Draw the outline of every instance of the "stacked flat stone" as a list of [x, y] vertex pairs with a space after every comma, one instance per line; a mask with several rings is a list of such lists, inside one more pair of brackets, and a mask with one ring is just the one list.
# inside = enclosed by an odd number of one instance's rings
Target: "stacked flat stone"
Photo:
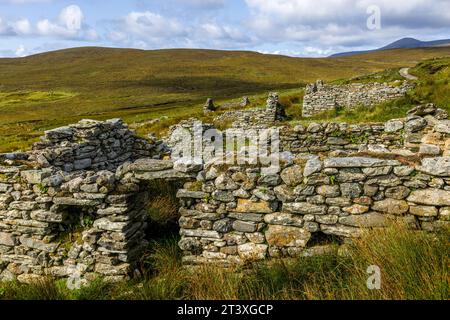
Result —
[[216, 107], [215, 111], [219, 111], [236, 109], [243, 108], [247, 107], [251, 103], [249, 98], [247, 96], [243, 96], [245, 97], [242, 97], [241, 101], [237, 102], [230, 102], [224, 103], [219, 106]]
[[386, 227], [390, 222], [399, 221], [406, 223], [410, 228], [434, 231], [450, 224], [450, 157], [425, 158], [417, 169], [399, 161], [364, 157], [326, 158], [322, 161], [316, 155], [308, 158], [297, 158], [292, 162], [286, 162], [277, 174], [263, 175], [260, 167], [230, 167], [224, 170], [222, 165], [211, 165], [204, 173], [205, 180], [201, 191], [180, 190], [177, 195], [182, 201], [180, 224], [182, 238], [179, 244], [185, 255], [182, 261], [189, 265], [215, 263], [224, 266], [246, 263], [271, 257], [287, 257], [300, 256], [332, 249], [331, 245], [314, 247], [314, 240], [321, 234], [332, 236], [344, 245], [361, 234], [363, 229]]
[[[79, 277], [85, 282], [100, 275], [114, 281], [127, 278], [134, 274], [142, 251], [147, 245], [144, 237], [148, 222], [146, 208], [152, 200], [148, 194], [149, 183], [156, 180], [187, 182], [177, 194], [181, 201], [180, 218], [181, 247], [185, 264], [214, 263], [227, 266], [271, 257], [306, 255], [329, 250], [329, 246], [314, 246], [316, 240], [326, 235], [336, 237], [343, 245], [360, 235], [362, 229], [385, 227], [391, 221], [404, 220], [410, 227], [432, 232], [449, 225], [450, 208], [450, 121], [446, 112], [430, 104], [414, 107], [404, 119], [393, 119], [384, 124], [350, 126], [334, 124], [313, 124], [306, 128], [294, 128], [295, 135], [281, 133], [281, 144], [291, 148], [280, 153], [281, 165], [276, 171], [266, 175], [263, 164], [231, 166], [219, 160], [212, 160], [205, 164], [197, 159], [158, 160], [139, 156], [149, 151], [153, 157], [161, 157], [151, 142], [142, 148], [124, 150], [132, 154], [127, 161], [110, 163], [113, 170], [101, 170], [94, 166], [79, 170], [72, 166], [86, 146], [97, 145], [102, 153], [109, 152], [117, 131], [124, 127], [119, 120], [100, 122], [83, 121], [74, 126], [51, 130], [31, 153], [0, 154], [0, 280], [16, 279], [25, 282], [33, 281], [45, 275], [60, 277]], [[295, 149], [292, 144], [308, 139], [317, 140], [340, 148], [312, 149], [318, 142]], [[131, 132], [122, 132], [121, 147], [127, 141], [137, 141]], [[367, 139], [356, 149], [358, 142], [352, 132]], [[213, 127], [206, 124], [200, 128], [202, 132]], [[179, 125], [191, 128], [192, 123], [188, 121]], [[72, 239], [70, 234], [74, 227], [77, 231]], [[45, 156], [46, 164], [39, 156]]]
[[[136, 161], [123, 164], [115, 172], [105, 171], [88, 171], [84, 170], [71, 173], [52, 168], [30, 170], [28, 166], [0, 166], [0, 280], [10, 280], [17, 277], [20, 281], [29, 282], [46, 275], [51, 275], [57, 278], [78, 276], [82, 281], [89, 281], [100, 275], [112, 281], [125, 279], [134, 273], [141, 254], [148, 244], [144, 238], [148, 222], [147, 205], [151, 200], [146, 189], [149, 182], [160, 179], [167, 180], [193, 179], [196, 174], [190, 174], [178, 163], [179, 172], [171, 161], [156, 160], [143, 158]], [[77, 238], [62, 239], [61, 235], [69, 236], [70, 230], [80, 228]]]
[[324, 85], [322, 81], [318, 80], [318, 82], [306, 86], [302, 112], [304, 117], [311, 117], [317, 114], [339, 108], [354, 108], [364, 106], [372, 106], [403, 97], [413, 86], [405, 80], [397, 86], [389, 85], [385, 83], [370, 83], [366, 84], [356, 83], [345, 85]]
[[266, 108], [261, 108], [246, 110], [230, 111], [222, 114], [215, 118], [215, 122], [219, 123], [232, 121], [232, 127], [235, 128], [244, 128], [242, 129], [257, 128], [264, 129], [276, 125], [277, 123], [285, 118], [284, 108], [279, 104], [279, 97], [277, 93], [270, 93], [268, 98]]
[[153, 156], [152, 152], [159, 144], [155, 141], [151, 142], [138, 137], [119, 118], [106, 121], [82, 120], [76, 124], [47, 131], [41, 141], [35, 144], [31, 153], [30, 160], [35, 160], [43, 166], [53, 166], [58, 167], [65, 171], [72, 171], [88, 169], [99, 170], [113, 170], [126, 161], [144, 157]]

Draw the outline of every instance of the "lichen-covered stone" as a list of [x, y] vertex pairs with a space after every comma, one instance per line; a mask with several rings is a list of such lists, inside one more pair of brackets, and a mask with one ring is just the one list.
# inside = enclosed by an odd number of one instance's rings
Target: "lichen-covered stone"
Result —
[[372, 209], [376, 211], [392, 214], [399, 215], [406, 213], [409, 209], [409, 206], [407, 202], [403, 200], [398, 200], [389, 198], [379, 201], [375, 201], [372, 206]]
[[324, 185], [317, 187], [317, 193], [325, 197], [331, 197], [329, 198], [339, 197], [340, 195], [340, 189], [339, 185]]
[[326, 206], [322, 205], [316, 205], [304, 202], [300, 202], [302, 203], [284, 203], [283, 206], [283, 211], [291, 213], [301, 214], [305, 215], [306, 214], [326, 214]]
[[303, 169], [302, 167], [298, 165], [294, 165], [285, 169], [281, 172], [281, 178], [287, 186], [295, 186], [302, 183], [303, 181]]
[[245, 213], [269, 213], [273, 212], [272, 208], [269, 202], [264, 201], [254, 202], [250, 200], [244, 199], [238, 199], [236, 210], [236, 212]]
[[385, 193], [386, 197], [395, 199], [400, 200], [407, 198], [410, 193], [410, 189], [406, 187], [402, 186], [397, 186], [399, 187], [394, 187], [386, 189]]
[[241, 258], [245, 261], [255, 261], [262, 260], [266, 258], [268, 246], [264, 244], [257, 244], [253, 243], [249, 242], [251, 243], [247, 243], [240, 245], [238, 245], [237, 250], [240, 257]]
[[264, 220], [267, 224], [276, 225], [292, 226], [301, 227], [303, 226], [303, 218], [300, 216], [292, 214], [286, 213], [271, 213], [273, 214], [268, 214], [264, 216]]
[[422, 164], [419, 168], [420, 171], [434, 176], [439, 176], [446, 177], [450, 176], [450, 157], [439, 157], [437, 158], [426, 158], [422, 160]]
[[269, 225], [269, 227], [265, 234], [267, 241], [270, 246], [285, 247], [305, 247], [307, 243], [311, 236], [311, 233], [302, 228], [287, 226], [273, 225]]
[[383, 227], [387, 226], [388, 221], [386, 215], [377, 213], [367, 213], [365, 214], [357, 215], [353, 215], [339, 218], [339, 223], [345, 225], [356, 227], [361, 227], [365, 228], [372, 227]]
[[438, 189], [426, 189], [422, 190], [413, 190], [407, 200], [414, 203], [435, 206], [450, 206], [450, 191]]
[[321, 231], [326, 234], [339, 236], [352, 238], [353, 237], [357, 237], [361, 236], [361, 229], [356, 227], [340, 225], [321, 225], [320, 228]]
[[308, 177], [315, 173], [320, 172], [320, 171], [322, 167], [322, 163], [318, 157], [313, 157], [306, 162], [303, 174], [306, 177]]
[[345, 207], [341, 210], [350, 214], [361, 214], [365, 213], [369, 211], [369, 207], [367, 206], [362, 205], [358, 204], [355, 204], [349, 207]]
[[411, 206], [410, 209], [410, 213], [417, 216], [426, 217], [433, 217], [438, 215], [438, 210], [436, 207], [432, 206]]

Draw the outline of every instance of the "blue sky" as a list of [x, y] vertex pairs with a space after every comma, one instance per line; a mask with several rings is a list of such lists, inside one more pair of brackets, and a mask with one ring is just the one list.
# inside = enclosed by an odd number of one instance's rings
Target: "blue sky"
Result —
[[[407, 36], [428, 40], [450, 38], [450, 0], [216, 0], [4, 0], [0, 0], [0, 57], [15, 57], [64, 48], [82, 46], [129, 47], [143, 49], [174, 48], [207, 48], [231, 50], [248, 50], [297, 56], [325, 56], [336, 52], [374, 48]], [[367, 25], [368, 20], [377, 22], [376, 27]]]

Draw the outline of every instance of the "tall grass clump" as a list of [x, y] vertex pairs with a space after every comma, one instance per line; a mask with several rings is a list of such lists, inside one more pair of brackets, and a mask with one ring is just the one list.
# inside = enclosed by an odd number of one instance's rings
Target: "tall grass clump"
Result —
[[65, 294], [59, 289], [57, 282], [50, 278], [43, 278], [42, 280], [34, 281], [30, 284], [21, 283], [17, 281], [0, 282], [0, 299], [3, 300], [65, 300], [66, 298]]
[[[184, 268], [182, 264], [182, 255], [177, 245], [177, 237], [150, 243], [149, 250], [142, 258], [141, 265], [143, 276], [127, 282], [111, 284], [100, 279], [76, 291], [68, 291], [61, 281], [53, 282], [49, 280], [28, 285], [14, 282], [0, 284], [0, 299], [87, 299], [91, 300], [110, 299], [146, 300], [151, 299], [201, 300], [205, 299], [220, 300], [261, 300], [272, 299], [295, 300], [326, 300], [330, 299], [347, 300], [360, 299], [411, 300], [422, 299], [441, 300], [448, 299], [449, 293], [448, 259], [449, 253], [448, 243], [450, 231], [445, 229], [436, 234], [410, 230], [401, 225], [393, 225], [388, 228], [369, 230], [343, 250], [331, 250], [326, 254], [308, 257], [281, 259], [274, 259], [241, 267], [223, 268], [213, 265]], [[381, 285], [379, 289], [369, 289], [367, 283], [370, 275], [367, 271], [369, 266], [379, 266]]]
[[[448, 241], [450, 233], [447, 228], [436, 235], [423, 232], [409, 230], [401, 225], [393, 225], [386, 229], [377, 229], [366, 232], [360, 239], [355, 240], [353, 246], [349, 249], [347, 258], [341, 259], [343, 272], [336, 274], [330, 274], [321, 279], [314, 277], [305, 289], [309, 298], [318, 299], [408, 299], [448, 299], [449, 290], [448, 275], [448, 260], [449, 252]], [[370, 266], [378, 266], [381, 271], [381, 290], [368, 290], [367, 285], [367, 280], [369, 276], [366, 269]]]
[[179, 206], [179, 201], [176, 197], [177, 190], [183, 185], [181, 183], [169, 182], [161, 180], [152, 181], [148, 186], [148, 193], [151, 198], [147, 206], [147, 212], [149, 217], [153, 224], [155, 224], [159, 227], [165, 227], [168, 225], [172, 225], [177, 223], [179, 216], [178, 210]]

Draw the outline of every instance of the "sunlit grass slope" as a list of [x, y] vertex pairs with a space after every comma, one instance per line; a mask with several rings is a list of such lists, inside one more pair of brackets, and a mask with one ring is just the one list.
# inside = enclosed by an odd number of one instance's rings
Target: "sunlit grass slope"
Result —
[[92, 48], [71, 49], [41, 54], [24, 58], [10, 59], [0, 59], [0, 152], [26, 148], [46, 129], [74, 122], [82, 118], [104, 119], [120, 117], [131, 123], [163, 116], [171, 118], [190, 115], [201, 110], [201, 105], [208, 96], [221, 100], [238, 98], [244, 95], [266, 94], [270, 90], [284, 90], [301, 87], [319, 78], [328, 81], [351, 78], [384, 70], [416, 65], [425, 59], [450, 55], [450, 47], [439, 48], [385, 51], [350, 57], [312, 59], [260, 54], [255, 52], [182, 49], [147, 51], [126, 49]]

